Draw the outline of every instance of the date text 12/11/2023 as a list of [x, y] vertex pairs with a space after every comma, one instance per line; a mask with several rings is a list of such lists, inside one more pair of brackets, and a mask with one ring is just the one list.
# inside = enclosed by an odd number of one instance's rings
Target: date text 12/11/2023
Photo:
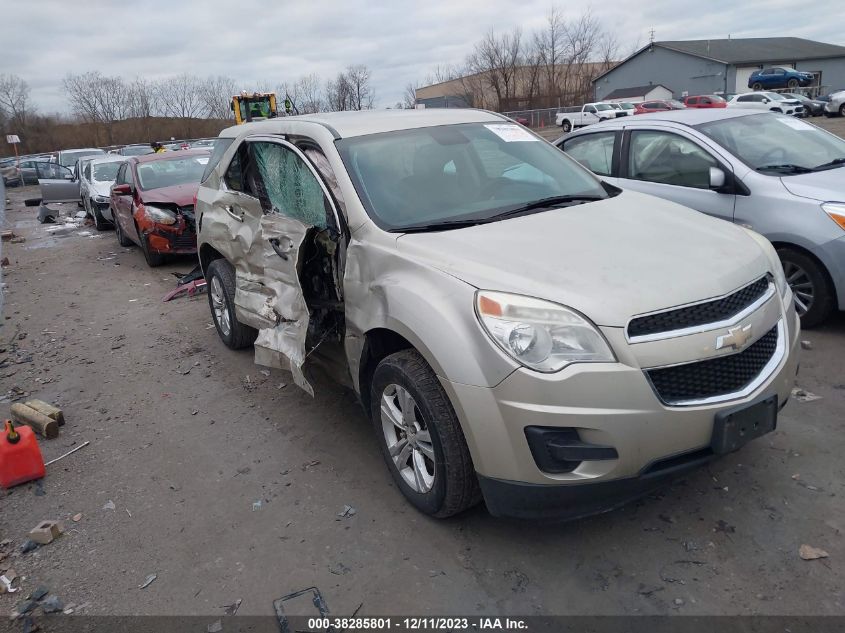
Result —
[[415, 631], [420, 630], [443, 631], [474, 630], [528, 630], [526, 621], [518, 618], [476, 617], [471, 618], [463, 617], [356, 617], [308, 618], [308, 626], [309, 630], [344, 630], [351, 631], [356, 630], [379, 631]]

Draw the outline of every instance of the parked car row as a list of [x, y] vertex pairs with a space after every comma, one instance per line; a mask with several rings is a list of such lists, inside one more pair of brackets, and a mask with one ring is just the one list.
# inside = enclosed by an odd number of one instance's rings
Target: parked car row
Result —
[[797, 309], [806, 328], [823, 323], [834, 309], [845, 311], [845, 140], [807, 123], [779, 114], [732, 109], [689, 112], [665, 112], [627, 122], [611, 122], [561, 138], [556, 145], [611, 184], [671, 200], [706, 213], [753, 229], [774, 242], [793, 291]]
[[98, 231], [113, 227], [120, 246], [139, 245], [149, 266], [159, 266], [170, 254], [196, 254], [196, 232], [193, 209], [196, 190], [210, 154], [208, 149], [199, 149], [128, 156], [110, 154], [78, 159], [75, 174], [66, 168], [53, 164], [53, 173], [47, 173], [43, 168], [39, 178], [43, 202], [47, 204], [57, 202], [79, 202], [93, 220]]

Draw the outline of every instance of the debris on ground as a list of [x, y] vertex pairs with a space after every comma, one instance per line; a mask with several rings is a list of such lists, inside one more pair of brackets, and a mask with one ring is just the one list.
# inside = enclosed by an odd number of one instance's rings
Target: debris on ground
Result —
[[800, 402], [810, 402], [816, 400], [821, 399], [821, 397], [808, 391], [798, 388], [793, 388], [790, 396]]
[[802, 340], [801, 343], [801, 348], [804, 350], [810, 350], [812, 349], [812, 345], [811, 341], [807, 340]]
[[103, 506], [102, 510], [115, 510], [116, 506], [112, 500], [110, 500]]
[[38, 399], [34, 399], [24, 402], [25, 405], [52, 419], [56, 421], [59, 426], [63, 426], [65, 423], [63, 412], [60, 408]]
[[56, 458], [53, 459], [45, 463], [45, 466], [48, 466], [59, 461], [81, 449], [89, 445], [90, 441], [86, 441], [78, 446], [70, 450]]
[[346, 566], [342, 562], [338, 562], [337, 564], [328, 568], [329, 572], [335, 575], [345, 575], [352, 570]]
[[12, 418], [16, 423], [28, 426], [47, 439], [53, 439], [58, 437], [59, 430], [57, 421], [22, 403], [15, 403], [11, 405], [11, 414]]
[[675, 598], [673, 601], [676, 606], [683, 606], [685, 603], [685, 601], [681, 598]]
[[2, 241], [9, 241], [15, 237], [16, 237], [16, 234], [10, 229], [6, 230], [3, 230], [0, 234], [0, 239], [2, 239]]
[[41, 607], [44, 613], [54, 613], [61, 612], [65, 609], [64, 604], [58, 596], [54, 595], [49, 595], [41, 601]]
[[214, 622], [208, 625], [207, 626], [207, 633], [219, 633], [222, 629], [222, 623], [219, 619]]
[[8, 569], [3, 575], [0, 575], [0, 594], [5, 593], [14, 593], [20, 590], [20, 588], [12, 586], [17, 578], [16, 572], [12, 569]]
[[802, 544], [799, 549], [799, 555], [804, 560], [815, 560], [829, 557], [828, 552], [822, 549], [811, 546], [807, 544]]
[[1, 261], [0, 259], [0, 266], [5, 267], [6, 267], [10, 266], [10, 262], [8, 258], [9, 257], [3, 257]]
[[254, 512], [261, 509], [262, 505], [262, 502], [263, 501], [259, 500], [252, 503], [252, 511]]
[[302, 465], [301, 469], [302, 471], [306, 471], [311, 468], [320, 464], [320, 460], [313, 460], [309, 462], [306, 462], [308, 463]]
[[241, 597], [232, 604], [220, 607], [225, 609], [225, 614], [228, 616], [232, 616], [236, 614], [242, 602]]
[[727, 535], [735, 533], [736, 529], [735, 526], [729, 524], [723, 520], [717, 520], [717, 524], [713, 531], [716, 532], [721, 532]]
[[[311, 599], [311, 603], [317, 610], [320, 617], [327, 617], [329, 613], [328, 607], [319, 589], [313, 586], [286, 595], [273, 601], [273, 606], [279, 628], [282, 631], [291, 631], [289, 624], [284, 608], [285, 603], [306, 596], [310, 595]], [[305, 609], [301, 605], [291, 610], [297, 615], [305, 613]], [[298, 606], [303, 600], [297, 600]]]
[[78, 522], [83, 518], [83, 514], [82, 513], [78, 513], [72, 516], [73, 523], [74, 522]]
[[34, 600], [38, 601], [49, 593], [49, 589], [43, 585], [39, 585], [28, 597], [28, 599]]
[[141, 589], [145, 589], [146, 588], [153, 582], [157, 579], [157, 574], [153, 573], [154, 574], [149, 574], [146, 578], [143, 584], [139, 585], [140, 590]]
[[355, 515], [357, 511], [355, 508], [349, 505], [344, 505], [343, 509], [337, 514], [338, 519], [335, 520], [340, 520], [340, 518], [350, 517]]
[[43, 521], [29, 532], [29, 536], [31, 540], [41, 545], [45, 545], [50, 543], [61, 535], [64, 531], [63, 526], [57, 521], [47, 520]]
[[21, 545], [20, 550], [21, 553], [25, 554], [34, 550], [38, 548], [39, 544], [34, 541], [30, 539], [26, 539]]

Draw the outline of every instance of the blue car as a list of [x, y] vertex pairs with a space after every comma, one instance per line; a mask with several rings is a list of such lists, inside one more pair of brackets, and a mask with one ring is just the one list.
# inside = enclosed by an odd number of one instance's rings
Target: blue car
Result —
[[782, 88], [788, 88], [793, 89], [799, 87], [805, 87], [811, 85], [814, 80], [814, 75], [809, 72], [804, 72], [789, 68], [779, 67], [771, 67], [756, 71], [749, 76], [748, 87], [754, 90], [764, 90]]

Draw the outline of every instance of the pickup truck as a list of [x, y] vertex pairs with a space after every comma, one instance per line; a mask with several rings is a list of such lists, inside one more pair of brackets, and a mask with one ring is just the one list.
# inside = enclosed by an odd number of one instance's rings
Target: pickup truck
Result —
[[577, 107], [565, 108], [559, 111], [556, 116], [556, 124], [561, 127], [563, 132], [567, 133], [578, 127], [581, 127], [604, 120], [617, 118], [617, 111], [612, 106], [606, 103], [588, 103], [579, 108]]

